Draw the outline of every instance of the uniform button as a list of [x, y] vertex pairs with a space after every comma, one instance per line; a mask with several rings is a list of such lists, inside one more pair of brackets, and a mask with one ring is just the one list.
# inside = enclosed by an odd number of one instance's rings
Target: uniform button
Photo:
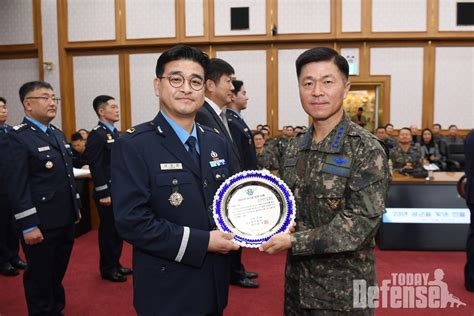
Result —
[[42, 197], [41, 200], [44, 201], [46, 200], [46, 197]]
[[50, 155], [46, 155], [47, 158], [50, 158]]
[[71, 188], [74, 186], [70, 185]]
[[173, 179], [172, 182], [173, 185], [177, 185], [178, 184], [178, 180], [177, 179]]
[[220, 179], [221, 177], [221, 175], [220, 174], [216, 174], [215, 177], [216, 179]]
[[203, 183], [204, 188], [208, 187], [207, 186], [207, 180], [204, 180]]
[[225, 178], [225, 174], [222, 174], [222, 178]]
[[164, 267], [161, 267], [160, 271], [163, 272], [167, 271], [166, 270], [166, 267], [162, 266]]
[[69, 173], [68, 175], [69, 179], [71, 176]]

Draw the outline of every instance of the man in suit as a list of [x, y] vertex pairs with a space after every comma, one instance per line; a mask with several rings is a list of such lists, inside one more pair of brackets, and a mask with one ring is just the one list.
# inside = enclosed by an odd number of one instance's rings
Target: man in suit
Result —
[[465, 150], [466, 160], [465, 171], [467, 179], [466, 188], [466, 202], [471, 214], [470, 227], [468, 235], [466, 248], [467, 254], [467, 262], [465, 266], [465, 288], [469, 291], [474, 292], [474, 130], [472, 130], [466, 138], [465, 143]]
[[232, 91], [233, 94], [230, 103], [228, 104], [226, 114], [231, 136], [238, 149], [241, 158], [240, 165], [241, 170], [257, 170], [257, 158], [252, 136], [252, 132], [241, 116], [241, 111], [246, 109], [248, 101], [247, 92], [241, 80], [233, 80], [232, 83], [234, 87]]
[[133, 245], [134, 291], [134, 307], [139, 315], [221, 315], [227, 303], [229, 281], [228, 252], [239, 248], [232, 240], [233, 235], [224, 233], [216, 229], [212, 214], [213, 197], [220, 184], [230, 175], [228, 147], [224, 138], [211, 129], [195, 122], [195, 115], [204, 102], [204, 80], [209, 61], [207, 55], [193, 47], [178, 45], [160, 55], [156, 65], [155, 93], [159, 97], [160, 111], [152, 121], [130, 128], [115, 144], [112, 157], [112, 195], [117, 228], [121, 236]]
[[[232, 99], [234, 86], [232, 84], [232, 79], [235, 72], [232, 66], [222, 59], [215, 58], [211, 59], [205, 85], [205, 101], [203, 106], [199, 110], [196, 115], [196, 122], [206, 126], [210, 127], [220, 134], [224, 136], [230, 149], [231, 176], [232, 175], [241, 171], [242, 158], [238, 148], [232, 137], [228, 124], [226, 113], [228, 105]], [[241, 260], [241, 251], [240, 247], [238, 252], [231, 253], [231, 284], [238, 285], [245, 288], [254, 288], [258, 287], [258, 283], [251, 281], [249, 277], [256, 277], [256, 273], [251, 273], [247, 274]]]
[[9, 179], [9, 197], [15, 218], [16, 228], [23, 233], [21, 241], [28, 264], [23, 278], [29, 315], [62, 315], [65, 305], [65, 292], [62, 283], [68, 264], [74, 241], [74, 223], [80, 219], [80, 198], [75, 186], [70, 148], [63, 133], [50, 123], [55, 117], [59, 100], [55, 95], [51, 84], [41, 81], [32, 81], [24, 84], [19, 91], [20, 99], [23, 105], [25, 116], [23, 123], [13, 127], [13, 131], [8, 134], [8, 144], [12, 159], [7, 163], [12, 175]]
[[111, 151], [115, 142], [119, 137], [119, 131], [113, 126], [119, 119], [119, 108], [116, 101], [113, 97], [105, 95], [99, 95], [93, 101], [93, 108], [99, 119], [98, 125], [94, 127], [88, 136], [85, 153], [86, 160], [88, 160], [94, 186], [94, 196], [100, 219], [99, 230], [98, 234], [100, 258], [99, 267], [102, 278], [113, 282], [125, 282], [127, 279], [126, 275], [131, 274], [133, 270], [123, 267], [119, 262], [122, 251], [123, 241], [118, 234], [115, 225], [111, 195]]
[[8, 157], [8, 151], [5, 149], [7, 145], [7, 139], [6, 134], [12, 131], [12, 127], [6, 123], [8, 116], [7, 102], [4, 98], [0, 97], [0, 148], [4, 149], [0, 158], [1, 166], [0, 171], [0, 274], [7, 276], [15, 276], [19, 274], [18, 269], [26, 269], [26, 264], [19, 256], [19, 241], [15, 228], [13, 216], [7, 194], [8, 180], [8, 165], [7, 160], [12, 157]]

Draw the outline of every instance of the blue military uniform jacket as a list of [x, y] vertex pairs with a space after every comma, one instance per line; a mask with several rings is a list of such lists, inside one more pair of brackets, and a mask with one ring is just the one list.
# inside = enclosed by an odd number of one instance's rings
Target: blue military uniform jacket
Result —
[[90, 132], [86, 144], [85, 157], [89, 164], [93, 182], [94, 184], [94, 196], [99, 199], [111, 196], [111, 191], [110, 187], [111, 183], [111, 177], [110, 166], [112, 146], [119, 137], [118, 133], [114, 133], [107, 128], [102, 122], [99, 122], [97, 126]]
[[51, 132], [49, 136], [25, 118], [22, 124], [15, 126], [12, 132], [8, 133], [10, 154], [12, 158], [8, 163], [11, 174], [9, 178], [9, 195], [12, 206], [17, 228], [22, 230], [37, 226], [41, 229], [52, 229], [66, 226], [72, 224], [78, 218], [80, 205], [80, 197], [76, 190], [71, 157], [72, 153], [63, 133], [58, 129], [51, 125]]
[[233, 140], [239, 150], [239, 153], [241, 158], [240, 162], [240, 166], [242, 170], [257, 170], [257, 159], [256, 152], [253, 140], [252, 132], [243, 119], [236, 112], [231, 109], [227, 109], [226, 114], [230, 132]]
[[7, 145], [8, 141], [6, 132], [12, 132], [12, 127], [8, 125], [4, 125], [6, 126], [0, 127], [0, 148], [2, 149], [2, 153], [0, 157], [0, 195], [7, 195], [7, 187], [9, 174], [8, 161], [11, 157], [7, 149]]
[[[197, 132], [200, 150], [201, 173], [196, 167], [191, 157], [176, 134], [160, 112], [153, 121], [142, 124], [128, 130], [114, 145], [112, 156], [112, 197], [116, 224], [119, 234], [134, 246], [133, 254], [134, 276], [134, 305], [139, 315], [202, 315], [223, 310], [227, 303], [229, 275], [228, 259], [226, 255], [207, 252], [210, 230], [215, 229], [215, 224], [212, 218], [212, 208], [213, 196], [221, 183], [229, 176], [228, 146], [225, 139], [207, 127], [197, 124]], [[183, 200], [172, 198], [173, 193], [179, 194]]]

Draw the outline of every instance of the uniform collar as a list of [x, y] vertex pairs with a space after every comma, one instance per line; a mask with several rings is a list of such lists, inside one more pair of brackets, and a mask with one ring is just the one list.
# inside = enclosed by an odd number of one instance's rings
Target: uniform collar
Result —
[[188, 146], [186, 143], [187, 139], [191, 136], [195, 137], [196, 139], [196, 149], [199, 154], [199, 142], [197, 134], [196, 125], [194, 122], [193, 127], [191, 134], [190, 134], [183, 128], [170, 118], [163, 112], [161, 111], [160, 113], [171, 127], [187, 150], [188, 150]]
[[46, 133], [47, 129], [50, 128], [51, 128], [51, 124], [48, 124], [47, 126], [32, 118], [28, 116], [25, 116], [25, 119], [29, 121], [29, 122], [33, 124], [37, 127], [42, 131], [45, 133]]
[[227, 111], [230, 111], [234, 113], [240, 117], [241, 119], [241, 116], [239, 112], [234, 109], [230, 108], [227, 108]]
[[99, 120], [99, 124], [102, 124], [103, 125], [113, 133], [114, 133], [115, 128], [114, 126], [107, 123], [101, 120]]
[[312, 125], [303, 137], [303, 139], [300, 146], [300, 150], [317, 150], [322, 152], [331, 153], [336, 153], [340, 152], [346, 136], [349, 130], [351, 122], [350, 117], [344, 112], [343, 118], [320, 143], [316, 144], [312, 142], [314, 130], [314, 126]]

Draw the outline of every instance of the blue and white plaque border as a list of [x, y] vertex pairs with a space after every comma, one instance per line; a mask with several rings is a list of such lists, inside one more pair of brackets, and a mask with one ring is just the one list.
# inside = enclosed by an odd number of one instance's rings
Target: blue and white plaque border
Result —
[[295, 201], [292, 192], [282, 180], [267, 171], [252, 170], [238, 173], [227, 179], [219, 188], [214, 196], [213, 207], [213, 217], [218, 229], [224, 232], [235, 234], [233, 241], [243, 247], [257, 248], [276, 234], [288, 231], [295, 218]]

